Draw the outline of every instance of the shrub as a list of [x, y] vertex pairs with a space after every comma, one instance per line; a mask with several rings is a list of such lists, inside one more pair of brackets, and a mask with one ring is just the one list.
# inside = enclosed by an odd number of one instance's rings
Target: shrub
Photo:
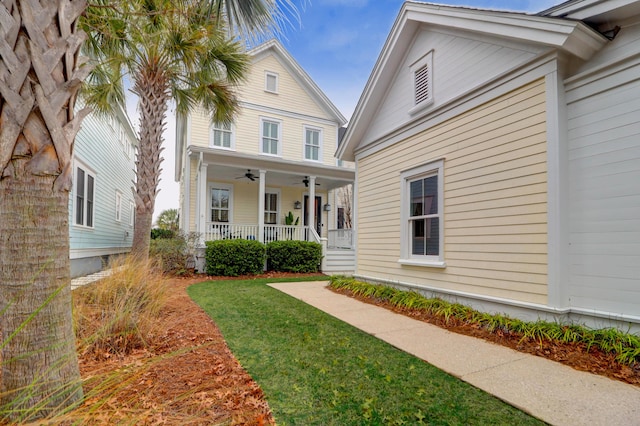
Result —
[[180, 233], [171, 238], [159, 238], [151, 240], [150, 245], [150, 256], [157, 260], [163, 272], [179, 276], [190, 273], [195, 266], [194, 262], [193, 249], [197, 240], [197, 233], [187, 234]]
[[93, 353], [98, 357], [108, 358], [111, 354], [125, 354], [145, 346], [153, 332], [153, 323], [165, 302], [167, 295], [166, 280], [147, 263], [142, 264], [128, 259], [111, 263], [112, 274], [96, 283], [82, 287], [72, 292], [74, 323], [80, 351]]
[[268, 244], [267, 247], [268, 269], [280, 272], [294, 272], [303, 273], [318, 272], [320, 268], [322, 257], [322, 247], [320, 244], [313, 242], [290, 240], [292, 241], [275, 241]]
[[255, 240], [231, 239], [233, 240], [206, 241], [205, 266], [205, 271], [207, 275], [228, 276], [235, 276], [251, 274], [257, 274], [263, 271], [265, 259], [265, 245]]
[[161, 239], [171, 239], [175, 237], [176, 233], [172, 230], [167, 229], [153, 228], [151, 231], [151, 238], [152, 240]]

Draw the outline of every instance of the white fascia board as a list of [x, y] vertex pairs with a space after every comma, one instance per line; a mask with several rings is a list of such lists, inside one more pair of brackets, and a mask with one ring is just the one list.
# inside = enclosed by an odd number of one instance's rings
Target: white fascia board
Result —
[[560, 17], [570, 19], [588, 21], [592, 18], [612, 12], [612, 11], [638, 3], [638, 0], [578, 0], [570, 2], [566, 2], [546, 10], [539, 13], [539, 15], [544, 16]]
[[607, 39], [581, 22], [509, 12], [503, 12], [455, 7], [421, 3], [405, 2], [401, 9], [357, 105], [343, 142], [336, 152], [338, 158], [354, 162], [355, 156], [354, 152], [369, 125], [368, 121], [378, 107], [417, 30], [423, 25], [473, 32], [529, 43], [544, 45], [565, 51], [584, 60], [588, 59], [607, 43]]
[[298, 83], [302, 85], [313, 99], [318, 103], [331, 115], [335, 118], [340, 127], [348, 122], [342, 114], [308, 74], [287, 51], [278, 40], [272, 39], [255, 48], [248, 52], [252, 57], [252, 64], [259, 60], [271, 50], [276, 54], [276, 57]]
[[410, 4], [407, 10], [408, 18], [425, 24], [488, 34], [495, 36], [518, 40], [530, 43], [542, 44], [564, 50], [584, 60], [588, 59], [607, 42], [606, 38], [582, 23], [576, 21], [528, 15], [517, 13], [491, 11], [426, 5]]

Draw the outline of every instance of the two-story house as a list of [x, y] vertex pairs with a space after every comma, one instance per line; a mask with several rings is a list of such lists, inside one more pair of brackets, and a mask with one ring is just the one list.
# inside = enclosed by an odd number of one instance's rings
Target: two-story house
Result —
[[[254, 239], [265, 243], [281, 239], [296, 239], [324, 242], [344, 221], [335, 205], [342, 204], [334, 191], [354, 181], [354, 170], [338, 162], [334, 156], [342, 128], [347, 120], [277, 40], [271, 40], [251, 50], [252, 63], [245, 84], [239, 90], [240, 110], [232, 124], [228, 126], [212, 123], [210, 115], [203, 111], [197, 111], [185, 116], [178, 116], [176, 124], [176, 179], [180, 186], [180, 213], [181, 229], [199, 233], [204, 241], [231, 238]], [[286, 219], [290, 212], [293, 223]]]
[[108, 118], [90, 114], [83, 120], [82, 127], [75, 139], [73, 164], [74, 170], [74, 185], [70, 195], [69, 206], [69, 224], [71, 277], [77, 277], [100, 271], [108, 262], [112, 256], [130, 252], [132, 243], [135, 208], [133, 198], [132, 188], [135, 177], [135, 152], [137, 140], [134, 130], [125, 112], [120, 109], [116, 116]]

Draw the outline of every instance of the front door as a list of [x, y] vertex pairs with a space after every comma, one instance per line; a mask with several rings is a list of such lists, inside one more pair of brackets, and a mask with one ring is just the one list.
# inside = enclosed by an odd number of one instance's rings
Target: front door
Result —
[[[322, 217], [321, 212], [322, 214], [321, 206], [322, 200], [321, 196], [315, 196], [315, 229], [319, 236], [323, 235], [322, 234], [322, 223], [321, 219]], [[307, 212], [309, 197], [308, 195], [304, 195], [304, 208], [303, 212], [304, 220], [304, 226], [308, 226], [308, 217]]]

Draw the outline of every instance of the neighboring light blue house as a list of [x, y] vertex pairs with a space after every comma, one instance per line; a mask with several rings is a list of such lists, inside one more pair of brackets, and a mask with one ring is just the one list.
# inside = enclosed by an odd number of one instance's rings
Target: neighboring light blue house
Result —
[[70, 195], [69, 215], [71, 275], [74, 278], [99, 271], [106, 265], [112, 256], [129, 252], [132, 245], [133, 229], [135, 208], [132, 189], [135, 178], [135, 152], [137, 144], [136, 134], [125, 112], [120, 110], [115, 118], [105, 118], [92, 114], [85, 118], [75, 141], [73, 162], [74, 174], [74, 186]]

